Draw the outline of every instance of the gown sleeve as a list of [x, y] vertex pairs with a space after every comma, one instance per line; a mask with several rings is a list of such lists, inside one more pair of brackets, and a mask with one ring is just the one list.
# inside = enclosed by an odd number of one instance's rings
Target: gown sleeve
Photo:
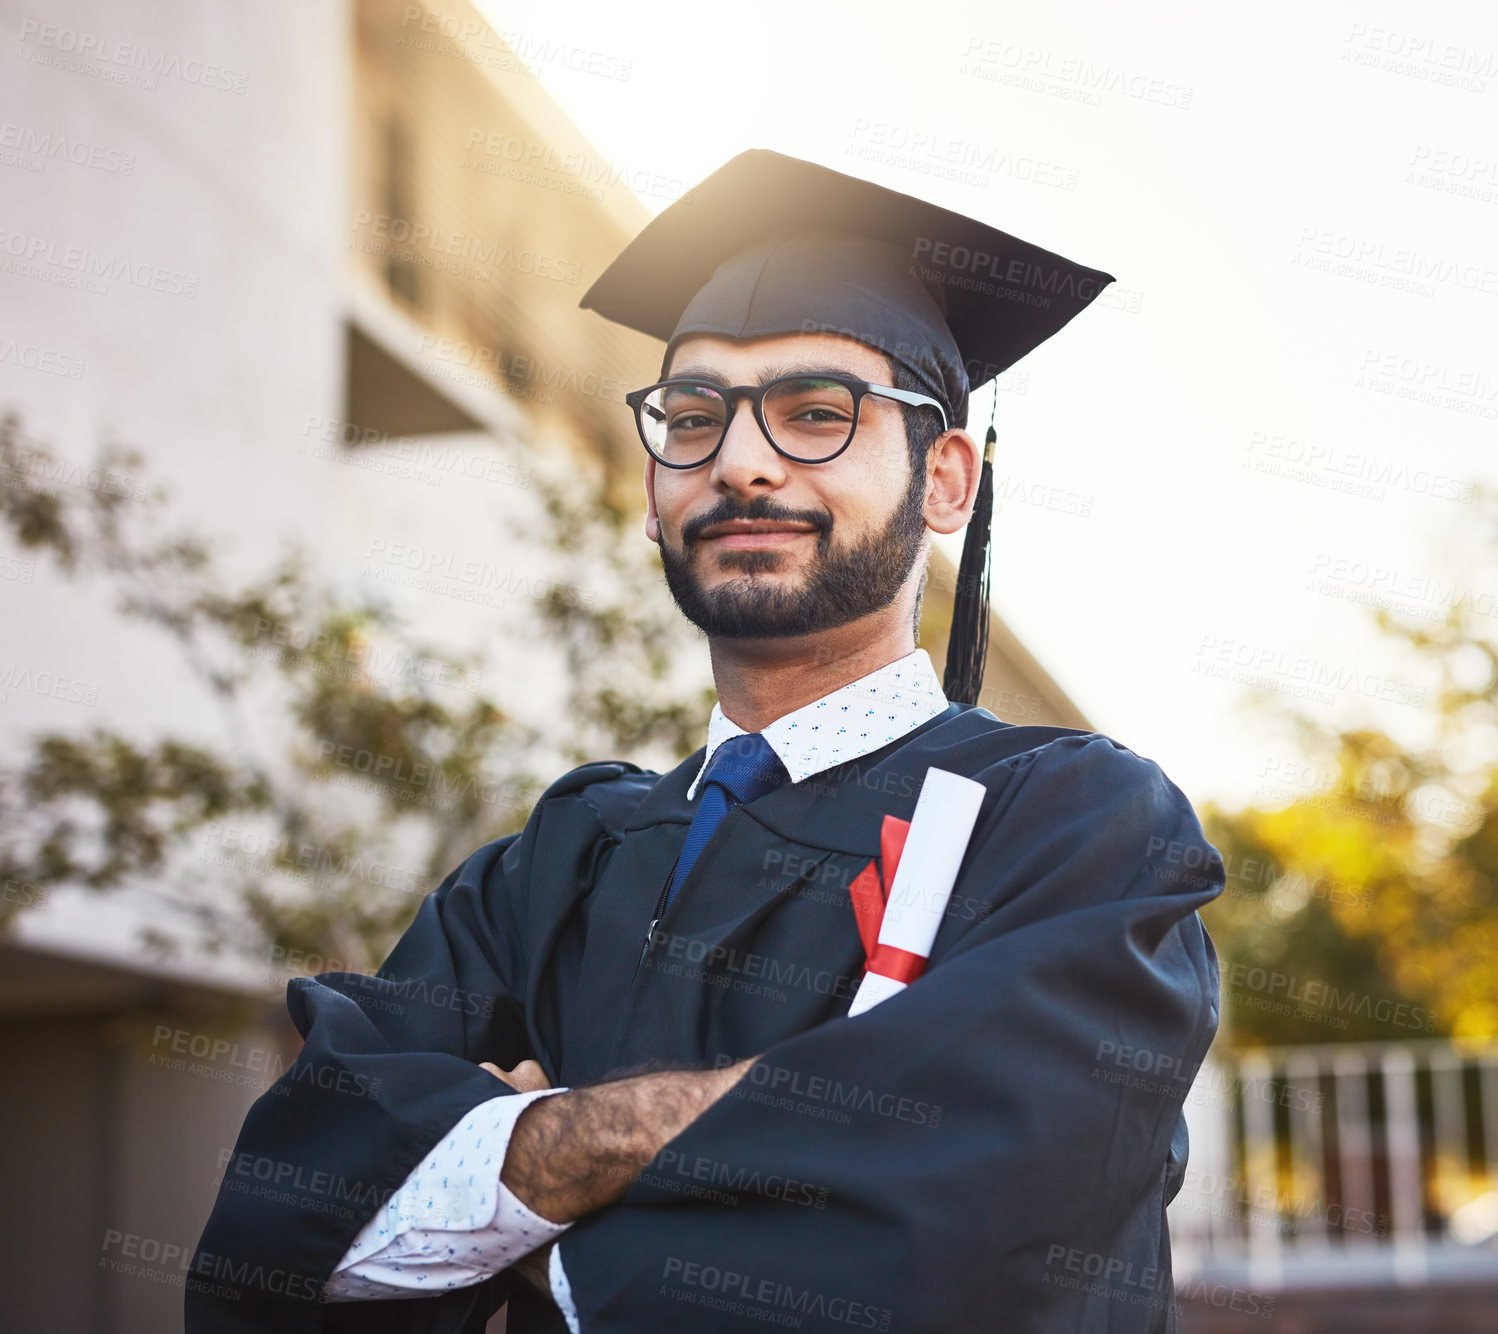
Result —
[[539, 800], [523, 830], [488, 844], [463, 861], [423, 902], [415, 918], [377, 974], [329, 973], [288, 983], [288, 1009], [305, 1043], [294, 1063], [250, 1108], [232, 1154], [226, 1154], [217, 1201], [185, 1278], [186, 1334], [360, 1330], [373, 1334], [464, 1329], [493, 1313], [508, 1296], [511, 1272], [434, 1297], [326, 1304], [323, 1286], [362, 1229], [467, 1112], [511, 1091], [476, 1063], [489, 1060], [507, 1069], [534, 1057], [522, 1001], [526, 987], [524, 938], [529, 874], [549, 800], [619, 766], [585, 766], [558, 780]]
[[[838, 1018], [771, 1046], [731, 1091], [668, 1145], [620, 1203], [578, 1222], [558, 1243], [582, 1332], [742, 1331], [746, 1317], [805, 1330], [1153, 1331], [1174, 1328], [1165, 1206], [1178, 1188], [1186, 1160], [1182, 1101], [1217, 1028], [1218, 975], [1215, 955], [1195, 910], [1222, 891], [1223, 867], [1186, 798], [1154, 763], [1095, 733], [1062, 738], [973, 775], [990, 788], [955, 891], [984, 904], [975, 922], [946, 918], [926, 974], [904, 991], [856, 1018]], [[757, 1053], [718, 1053], [719, 1065]]]

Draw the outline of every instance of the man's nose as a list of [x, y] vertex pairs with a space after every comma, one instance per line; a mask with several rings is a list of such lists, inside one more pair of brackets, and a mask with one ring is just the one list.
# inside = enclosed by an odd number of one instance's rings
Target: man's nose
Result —
[[782, 484], [786, 478], [785, 461], [772, 445], [761, 428], [747, 399], [741, 399], [737, 405], [718, 453], [714, 460], [710, 481], [715, 485], [720, 485], [736, 490], [743, 490], [759, 483]]

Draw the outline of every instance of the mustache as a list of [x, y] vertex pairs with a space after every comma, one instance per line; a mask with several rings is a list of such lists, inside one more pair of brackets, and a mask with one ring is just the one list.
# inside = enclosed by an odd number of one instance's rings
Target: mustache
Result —
[[702, 531], [712, 525], [737, 519], [791, 522], [812, 524], [822, 536], [831, 529], [833, 517], [825, 511], [788, 509], [771, 503], [769, 496], [760, 496], [747, 505], [741, 505], [726, 497], [709, 511], [684, 523], [682, 530], [682, 546], [690, 546], [697, 541]]

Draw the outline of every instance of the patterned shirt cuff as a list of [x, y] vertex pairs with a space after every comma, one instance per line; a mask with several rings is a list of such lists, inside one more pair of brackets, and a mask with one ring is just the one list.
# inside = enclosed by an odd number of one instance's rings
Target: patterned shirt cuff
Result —
[[502, 1096], [473, 1108], [420, 1162], [401, 1187], [359, 1233], [323, 1290], [328, 1301], [353, 1301], [418, 1296], [479, 1283], [535, 1249], [555, 1239], [571, 1225], [551, 1222], [532, 1211], [498, 1179], [517, 1118], [534, 1100], [569, 1090], [559, 1088]]

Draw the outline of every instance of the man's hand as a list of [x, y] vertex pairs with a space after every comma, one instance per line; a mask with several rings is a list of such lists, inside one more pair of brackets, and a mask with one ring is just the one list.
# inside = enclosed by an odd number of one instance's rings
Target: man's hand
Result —
[[[506, 1071], [492, 1062], [481, 1062], [479, 1066], [520, 1093], [552, 1088], [540, 1064], [533, 1060], [523, 1060], [512, 1070]], [[550, 1242], [528, 1253], [513, 1262], [509, 1267], [548, 1297], [552, 1297], [549, 1279], [549, 1259], [556, 1242]]]
[[552, 1087], [539, 1063], [533, 1060], [524, 1060], [519, 1062], [513, 1071], [505, 1071], [492, 1062], [480, 1062], [480, 1068], [484, 1069], [519, 1092], [529, 1092]]
[[[757, 1058], [716, 1070], [650, 1074], [571, 1091], [535, 1101], [517, 1117], [500, 1179], [528, 1208], [551, 1222], [568, 1223], [623, 1197], [630, 1185], [662, 1148], [730, 1090]], [[519, 1091], [550, 1087], [536, 1062], [526, 1061], [511, 1072], [485, 1067]]]
[[550, 1242], [512, 1262], [510, 1268], [551, 1299], [554, 1295], [551, 1290], [549, 1279], [549, 1260], [556, 1243]]

